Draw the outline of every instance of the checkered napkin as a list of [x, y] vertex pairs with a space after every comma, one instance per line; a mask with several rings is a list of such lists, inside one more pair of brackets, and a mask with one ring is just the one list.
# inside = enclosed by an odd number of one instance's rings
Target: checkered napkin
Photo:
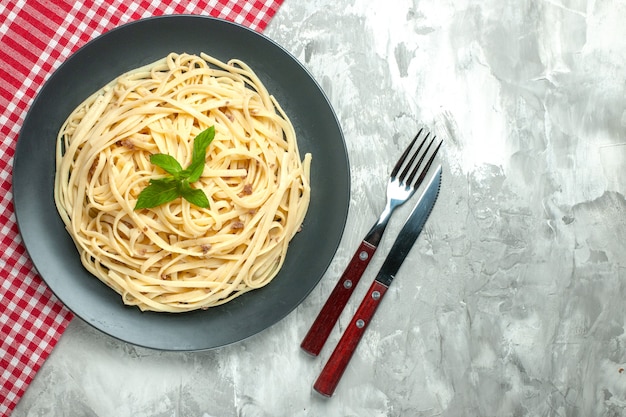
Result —
[[284, 0], [198, 0], [194, 1], [154, 0], [131, 1], [127, 0], [30, 0], [26, 1], [0, 0], [0, 188], [0, 369], [0, 417], [9, 415], [72, 318], [71, 314], [55, 297], [37, 274], [22, 245], [12, 204], [11, 171], [17, 138], [28, 109], [40, 87], [52, 72], [72, 53], [91, 39], [119, 25], [143, 18], [167, 14], [193, 14], [210, 15], [239, 23], [262, 32]]

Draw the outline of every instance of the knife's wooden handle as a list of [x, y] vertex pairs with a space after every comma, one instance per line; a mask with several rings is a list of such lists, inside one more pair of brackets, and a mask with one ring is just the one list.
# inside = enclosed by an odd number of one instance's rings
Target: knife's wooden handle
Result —
[[356, 312], [352, 320], [337, 345], [319, 376], [314, 385], [314, 389], [324, 396], [332, 396], [353, 354], [384, 295], [388, 288], [384, 285], [377, 281], [374, 281]]
[[362, 241], [343, 274], [339, 280], [328, 298], [301, 344], [302, 349], [313, 356], [317, 356], [320, 352], [355, 288], [361, 278], [377, 247], [365, 241]]

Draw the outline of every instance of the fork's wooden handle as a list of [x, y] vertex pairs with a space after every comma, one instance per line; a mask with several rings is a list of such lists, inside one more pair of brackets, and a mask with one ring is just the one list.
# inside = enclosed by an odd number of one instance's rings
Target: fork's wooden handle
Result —
[[339, 317], [358, 283], [377, 248], [366, 241], [362, 241], [343, 274], [339, 280], [328, 298], [301, 344], [302, 349], [313, 356], [317, 356], [320, 352]]
[[324, 396], [332, 396], [360, 341], [377, 308], [381, 301], [388, 287], [375, 280], [372, 284], [350, 323], [337, 345], [319, 376], [314, 385], [314, 389]]

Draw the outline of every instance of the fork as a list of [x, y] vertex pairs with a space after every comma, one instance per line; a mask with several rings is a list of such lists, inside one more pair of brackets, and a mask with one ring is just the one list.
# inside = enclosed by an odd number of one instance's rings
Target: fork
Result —
[[[302, 349], [313, 356], [318, 356], [339, 317], [378, 247], [390, 218], [395, 209], [404, 203], [414, 194], [426, 175], [443, 141], [438, 143], [424, 167], [418, 175], [419, 169], [436, 139], [434, 134], [430, 140], [431, 134], [422, 127], [407, 147], [393, 168], [388, 181], [386, 193], [386, 205], [379, 218], [363, 239], [345, 270], [318, 315], [301, 344]], [[417, 148], [413, 150], [420, 136], [424, 136]], [[421, 151], [428, 142], [425, 151]]]

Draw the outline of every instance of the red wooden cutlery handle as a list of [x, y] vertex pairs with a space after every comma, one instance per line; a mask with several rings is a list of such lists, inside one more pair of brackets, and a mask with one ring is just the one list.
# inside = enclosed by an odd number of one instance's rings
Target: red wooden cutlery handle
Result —
[[361, 278], [377, 247], [365, 241], [362, 241], [343, 274], [339, 280], [328, 298], [301, 344], [302, 349], [313, 356], [317, 356], [320, 352], [349, 299], [354, 289]]
[[337, 345], [319, 376], [314, 385], [314, 389], [324, 396], [332, 396], [353, 354], [384, 295], [388, 288], [384, 285], [374, 280], [353, 318]]

